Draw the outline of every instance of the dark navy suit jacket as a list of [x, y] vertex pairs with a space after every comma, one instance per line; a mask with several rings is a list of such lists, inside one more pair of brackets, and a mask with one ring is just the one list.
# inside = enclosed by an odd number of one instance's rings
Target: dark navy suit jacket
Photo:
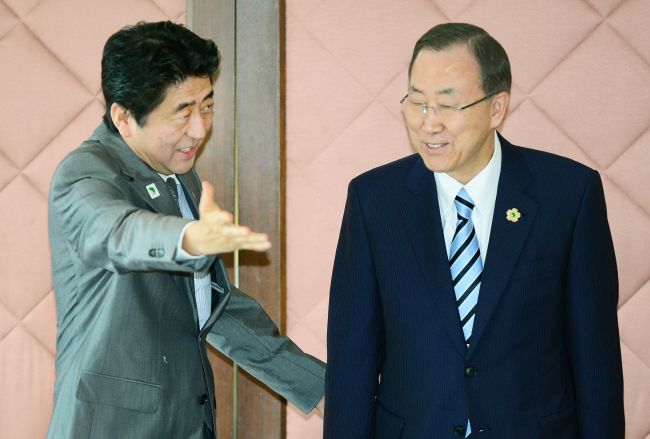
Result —
[[[566, 158], [511, 145], [501, 137], [502, 166], [471, 346], [465, 347], [451, 280], [433, 174], [416, 154], [362, 174], [350, 183], [331, 284], [328, 330], [328, 356], [324, 437], [328, 439], [366, 438], [401, 439], [450, 438], [463, 436], [462, 429], [470, 418], [476, 439], [620, 439], [624, 438], [623, 383], [617, 316], [618, 284], [616, 264], [599, 173]], [[516, 223], [506, 219], [506, 212], [515, 207], [523, 215]]]

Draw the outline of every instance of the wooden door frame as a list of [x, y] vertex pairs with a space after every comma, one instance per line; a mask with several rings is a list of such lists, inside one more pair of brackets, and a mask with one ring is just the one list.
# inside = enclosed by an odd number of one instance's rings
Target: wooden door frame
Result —
[[[233, 282], [258, 300], [276, 323], [284, 330], [284, 278], [282, 269], [284, 262], [284, 131], [283, 107], [281, 102], [282, 82], [283, 6], [281, 0], [187, 0], [187, 26], [198, 34], [216, 42], [223, 57], [215, 86], [215, 115], [212, 135], [197, 162], [199, 175], [215, 184], [217, 201], [222, 207], [234, 213], [236, 221], [255, 230], [268, 233], [273, 245], [270, 250], [262, 254], [243, 252], [226, 259]], [[220, 438], [281, 439], [285, 434], [285, 402], [256, 380], [232, 364], [233, 363], [211, 348], [210, 357], [216, 380], [218, 433]]]

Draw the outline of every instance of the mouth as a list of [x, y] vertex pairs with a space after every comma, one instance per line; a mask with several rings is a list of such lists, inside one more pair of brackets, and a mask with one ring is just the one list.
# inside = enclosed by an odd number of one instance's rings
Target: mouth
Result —
[[188, 146], [180, 149], [177, 151], [185, 158], [190, 158], [194, 157], [198, 148], [195, 146]]
[[422, 146], [423, 144], [426, 148], [426, 151], [436, 153], [444, 151], [444, 149], [450, 144], [446, 142], [432, 143], [426, 142], [422, 142]]

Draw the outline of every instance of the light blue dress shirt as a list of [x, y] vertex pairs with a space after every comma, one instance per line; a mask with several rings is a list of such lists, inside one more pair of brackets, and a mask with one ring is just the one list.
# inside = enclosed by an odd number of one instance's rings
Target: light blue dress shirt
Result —
[[[194, 280], [195, 298], [198, 315], [198, 328], [201, 329], [205, 324], [211, 313], [211, 278], [209, 270], [205, 270], [207, 271], [194, 273]], [[177, 187], [179, 207], [183, 218], [196, 220], [187, 200], [183, 187], [175, 174], [167, 175], [159, 174], [166, 182], [168, 178], [173, 178]], [[184, 251], [182, 247], [182, 240], [187, 228], [191, 222], [182, 229], [177, 247], [176, 255], [176, 259], [180, 261], [189, 259], [205, 257], [206, 256], [193, 256]]]

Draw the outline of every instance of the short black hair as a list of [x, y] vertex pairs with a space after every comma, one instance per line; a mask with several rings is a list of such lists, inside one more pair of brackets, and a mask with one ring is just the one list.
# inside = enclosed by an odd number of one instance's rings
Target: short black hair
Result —
[[464, 23], [444, 23], [433, 27], [420, 37], [414, 48], [408, 71], [410, 78], [414, 62], [421, 50], [426, 49], [436, 51], [444, 50], [456, 45], [466, 45], [473, 54], [481, 69], [482, 77], [482, 87], [487, 96], [501, 92], [510, 92], [512, 80], [510, 64], [507, 54], [501, 44], [497, 41], [483, 29], [475, 25]]
[[108, 128], [117, 132], [110, 115], [110, 109], [113, 102], [119, 104], [129, 112], [140, 126], [144, 126], [148, 115], [164, 100], [168, 87], [179, 84], [189, 77], [209, 77], [212, 82], [220, 61], [220, 55], [215, 42], [200, 37], [183, 26], [170, 21], [149, 23], [142, 22], [121, 29], [108, 39], [103, 49], [101, 82], [106, 108], [103, 120]]

